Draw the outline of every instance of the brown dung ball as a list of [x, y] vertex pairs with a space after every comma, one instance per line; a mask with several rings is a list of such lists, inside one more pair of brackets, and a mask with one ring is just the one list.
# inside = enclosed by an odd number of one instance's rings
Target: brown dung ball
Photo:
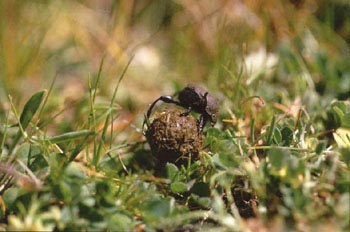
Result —
[[174, 109], [163, 112], [156, 116], [146, 132], [146, 136], [147, 140], [150, 145], [152, 153], [158, 160], [162, 164], [169, 162], [179, 164], [184, 163], [189, 157], [191, 154], [191, 159], [196, 159], [202, 146], [203, 146], [204, 138], [203, 134], [199, 132], [197, 121], [192, 115], [181, 115], [183, 111]]

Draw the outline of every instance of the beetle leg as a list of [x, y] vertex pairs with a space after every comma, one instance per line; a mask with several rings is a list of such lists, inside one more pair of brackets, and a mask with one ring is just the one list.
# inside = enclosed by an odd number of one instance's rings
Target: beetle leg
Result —
[[[199, 119], [198, 124], [199, 133], [202, 133], [205, 125], [208, 120], [208, 117], [203, 115], [204, 114], [202, 114]], [[207, 98], [208, 92], [207, 92], [203, 95], [202, 96], [203, 98], [201, 99], [204, 99], [204, 104], [203, 104], [206, 108], [207, 104]]]
[[162, 101], [166, 103], [170, 103], [175, 104], [181, 106], [180, 102], [179, 102], [175, 100], [170, 96], [162, 96], [160, 97], [151, 104], [147, 112], [146, 116], [147, 120], [148, 120], [156, 103], [159, 101]]
[[204, 128], [204, 127], [209, 120], [210, 120], [207, 115], [201, 115], [198, 121], [199, 134], [200, 133], [202, 133]]
[[191, 106], [190, 108], [189, 106], [188, 109], [184, 112], [180, 114], [181, 118], [183, 116], [188, 116], [192, 110]]
[[203, 115], [201, 115], [199, 119], [199, 120], [198, 124], [199, 122], [198, 129], [199, 129], [198, 132], [199, 134], [203, 132], [203, 130], [205, 123], [205, 119]]
[[147, 112], [144, 116], [144, 120], [142, 126], [142, 130], [144, 135], [145, 133], [144, 127], [146, 124], [149, 129], [150, 123], [149, 119], [151, 114], [154, 107], [158, 101], [162, 101], [168, 103], [173, 103], [179, 105], [180, 103], [174, 100], [173, 100], [171, 96], [161, 96], [152, 103], [149, 107]]
[[142, 127], [142, 131], [143, 135], [146, 135], [146, 133], [144, 129], [144, 127], [146, 124], [148, 129], [150, 126], [150, 124], [149, 119], [146, 115], [145, 113], [143, 122]]

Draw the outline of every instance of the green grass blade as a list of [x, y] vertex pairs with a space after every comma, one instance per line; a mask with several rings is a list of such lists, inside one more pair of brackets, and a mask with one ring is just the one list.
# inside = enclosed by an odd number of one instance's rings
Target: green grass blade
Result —
[[[254, 124], [255, 126], [254, 122], [255, 124], [255, 118], [252, 118], [250, 124], [250, 128], [251, 142], [252, 146], [255, 146], [255, 131]], [[255, 149], [253, 152], [255, 157], [256, 156], [257, 158], [257, 154]]]
[[275, 128], [275, 125], [276, 119], [275, 115], [274, 115], [271, 122], [269, 129], [269, 133], [266, 141], [266, 144], [269, 145], [271, 144]]
[[17, 144], [22, 135], [24, 135], [25, 131], [41, 104], [44, 96], [47, 90], [43, 90], [36, 93], [29, 99], [25, 105], [21, 114], [19, 118], [10, 96], [9, 98], [12, 109], [19, 122], [19, 126], [20, 130], [17, 134], [10, 148], [9, 149], [9, 153], [10, 155]]
[[[55, 82], [56, 82], [57, 74], [56, 74], [53, 79], [51, 83], [50, 87], [43, 102], [42, 106], [38, 114], [38, 120], [39, 118], [40, 119], [46, 105], [50, 95], [53, 89]], [[36, 123], [37, 126], [39, 122], [39, 120]]]
[[[105, 140], [108, 127], [112, 120], [110, 119], [113, 119], [112, 111], [109, 111], [112, 113], [109, 113], [105, 121], [100, 141], [96, 153], [94, 153], [93, 162], [96, 167], [100, 159], [101, 150], [105, 143]], [[133, 55], [129, 60], [122, 73], [120, 76], [116, 86], [114, 90], [110, 106], [112, 109], [115, 100], [116, 94], [120, 84], [124, 77], [126, 72], [134, 57]], [[113, 137], [113, 131], [111, 131], [111, 137]], [[113, 128], [113, 125], [110, 127]]]
[[3, 137], [0, 148], [0, 158], [1, 158], [3, 150], [5, 146], [5, 142], [7, 137], [7, 133], [9, 121], [9, 116], [10, 112], [9, 114], [10, 111], [8, 111], [6, 115], [6, 123], [4, 124], [4, 128]]
[[41, 103], [46, 92], [46, 90], [44, 90], [34, 94], [27, 102], [24, 107], [24, 108], [20, 117], [20, 123], [24, 131], [28, 126], [29, 124], [39, 107]]
[[86, 136], [93, 135], [94, 133], [94, 131], [88, 130], [82, 130], [80, 131], [68, 132], [63, 134], [52, 137], [48, 139], [50, 142], [55, 143], [65, 142], [66, 141], [78, 139]]
[[85, 146], [86, 148], [87, 140], [89, 135], [87, 135], [82, 141], [81, 143], [77, 145], [71, 153], [66, 163], [67, 164], [73, 161], [74, 161], [74, 160], [79, 154], [83, 149]]
[[124, 77], [126, 72], [132, 61], [134, 57], [133, 55], [129, 60], [124, 69], [120, 77], [114, 90], [114, 91], [111, 102], [111, 106], [113, 105], [115, 100], [116, 94], [120, 84]]
[[92, 99], [93, 99], [93, 102], [95, 102], [97, 90], [97, 87], [100, 81], [101, 76], [104, 63], [104, 62], [106, 55], [105, 53], [101, 60], [97, 76], [96, 80], [93, 87], [91, 88], [94, 88]]

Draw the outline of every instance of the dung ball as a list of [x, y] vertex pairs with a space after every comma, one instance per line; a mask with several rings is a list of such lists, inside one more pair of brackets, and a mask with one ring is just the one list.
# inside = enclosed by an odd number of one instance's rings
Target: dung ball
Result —
[[160, 163], [164, 164], [167, 162], [178, 164], [183, 164], [191, 155], [191, 159], [197, 159], [199, 152], [202, 147], [204, 142], [204, 138], [203, 134], [199, 132], [197, 121], [198, 120], [191, 115], [181, 115], [183, 111], [176, 109], [171, 109], [156, 115], [145, 134], [148, 142], [151, 148], [152, 153]]

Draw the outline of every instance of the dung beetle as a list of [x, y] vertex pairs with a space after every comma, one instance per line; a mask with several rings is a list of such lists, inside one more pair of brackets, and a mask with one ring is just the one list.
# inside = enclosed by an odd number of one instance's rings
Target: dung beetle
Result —
[[152, 103], [149, 108], [146, 115], [146, 119], [148, 120], [156, 103], [159, 101], [162, 101], [166, 103], [172, 103], [187, 109], [182, 115], [188, 115], [192, 110], [197, 113], [201, 114], [198, 124], [199, 132], [202, 132], [205, 125], [209, 120], [211, 126], [214, 126], [217, 120], [217, 114], [219, 110], [219, 105], [216, 99], [210, 94], [205, 90], [199, 86], [190, 84], [178, 93], [178, 100], [174, 100], [172, 96], [161, 96]]

